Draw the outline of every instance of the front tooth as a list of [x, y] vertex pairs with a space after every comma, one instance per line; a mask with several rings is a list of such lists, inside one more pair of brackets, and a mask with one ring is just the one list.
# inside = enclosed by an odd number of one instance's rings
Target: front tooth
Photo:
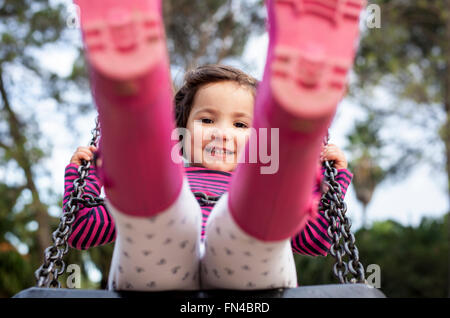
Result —
[[208, 152], [212, 153], [214, 150], [215, 154], [222, 155], [225, 153], [227, 154], [231, 154], [229, 155], [233, 154], [233, 152], [225, 150], [226, 151], [219, 149], [212, 148], [208, 149]]

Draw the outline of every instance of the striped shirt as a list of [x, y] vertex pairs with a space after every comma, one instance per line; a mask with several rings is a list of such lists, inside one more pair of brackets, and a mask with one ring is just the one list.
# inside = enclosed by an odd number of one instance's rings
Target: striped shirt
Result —
[[[76, 216], [68, 242], [71, 247], [83, 250], [91, 247], [103, 245], [112, 242], [116, 239], [116, 232], [113, 218], [104, 206], [85, 208], [80, 203], [80, 208]], [[327, 233], [328, 223], [323, 213], [315, 209], [306, 224], [303, 230], [291, 239], [291, 245], [294, 253], [313, 256], [326, 256], [328, 252], [332, 242]], [[232, 177], [232, 172], [223, 172], [200, 167], [185, 167], [185, 172], [192, 192], [203, 192], [209, 196], [220, 196], [227, 191]], [[65, 189], [63, 205], [67, 203], [73, 190], [73, 181], [79, 177], [77, 164], [68, 164], [65, 169]], [[96, 173], [95, 168], [91, 167], [89, 175], [86, 179], [85, 193], [91, 194], [96, 197], [100, 196], [102, 184]], [[335, 179], [342, 187], [343, 199], [353, 176], [347, 169], [339, 169]], [[202, 217], [202, 239], [204, 239], [206, 222], [215, 204], [201, 205]], [[320, 179], [317, 179], [313, 189], [313, 196], [317, 202], [320, 198]], [[196, 198], [200, 202], [201, 198]], [[323, 167], [321, 171], [323, 176]]]

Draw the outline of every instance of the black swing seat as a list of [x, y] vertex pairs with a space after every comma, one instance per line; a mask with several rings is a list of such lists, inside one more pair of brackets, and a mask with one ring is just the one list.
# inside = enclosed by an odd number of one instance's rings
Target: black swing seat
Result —
[[361, 284], [331, 284], [329, 285], [305, 286], [295, 288], [263, 290], [242, 291], [236, 290], [216, 290], [194, 291], [167, 291], [149, 292], [127, 291], [91, 290], [57, 288], [41, 288], [35, 287], [29, 288], [18, 293], [12, 298], [143, 298], [170, 298], [174, 299], [199, 298], [223, 298], [227, 297], [240, 298], [341, 298], [386, 298], [386, 296], [379, 290], [369, 285]]

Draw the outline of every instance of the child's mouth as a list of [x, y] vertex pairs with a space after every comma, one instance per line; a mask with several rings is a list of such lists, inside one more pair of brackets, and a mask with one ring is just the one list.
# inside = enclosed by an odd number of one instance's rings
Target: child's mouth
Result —
[[234, 155], [234, 152], [228, 150], [223, 148], [209, 147], [207, 148], [205, 148], [205, 152], [212, 156], [219, 156], [230, 155]]

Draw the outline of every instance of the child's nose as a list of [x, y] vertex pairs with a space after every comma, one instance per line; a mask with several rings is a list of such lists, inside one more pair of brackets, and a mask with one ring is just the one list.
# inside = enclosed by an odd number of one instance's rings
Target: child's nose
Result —
[[221, 139], [224, 141], [228, 141], [232, 139], [232, 136], [229, 130], [227, 129], [219, 128], [217, 127], [213, 130], [212, 135], [212, 139]]

